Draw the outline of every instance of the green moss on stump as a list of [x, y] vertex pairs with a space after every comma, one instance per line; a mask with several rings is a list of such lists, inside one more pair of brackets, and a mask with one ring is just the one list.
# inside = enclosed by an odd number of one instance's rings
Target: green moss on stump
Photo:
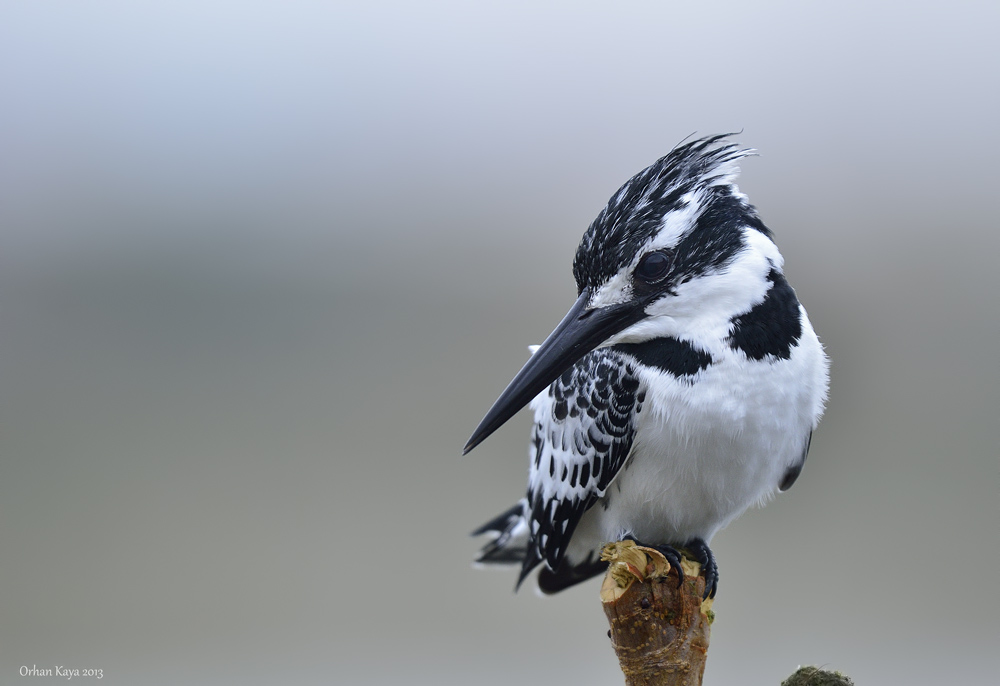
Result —
[[849, 678], [837, 672], [832, 672], [809, 666], [800, 668], [792, 675], [782, 682], [781, 686], [854, 686], [853, 681]]

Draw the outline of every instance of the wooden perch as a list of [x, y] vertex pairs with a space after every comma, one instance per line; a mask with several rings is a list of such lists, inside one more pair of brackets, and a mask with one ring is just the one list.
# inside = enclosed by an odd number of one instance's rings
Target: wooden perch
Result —
[[705, 579], [699, 576], [700, 564], [682, 557], [685, 580], [678, 588], [678, 577], [663, 555], [654, 549], [638, 546], [631, 540], [606, 545], [601, 558], [610, 564], [601, 589], [601, 599], [611, 627], [608, 633], [624, 674], [626, 686], [700, 686], [705, 666], [710, 635], [710, 626], [714, 618], [711, 599], [702, 601]]

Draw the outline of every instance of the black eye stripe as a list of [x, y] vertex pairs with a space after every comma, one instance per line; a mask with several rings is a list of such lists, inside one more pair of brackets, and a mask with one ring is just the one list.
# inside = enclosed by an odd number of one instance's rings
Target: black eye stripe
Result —
[[641, 259], [634, 272], [636, 278], [647, 283], [653, 283], [663, 278], [669, 271], [671, 264], [671, 253], [667, 250], [659, 250], [646, 255]]

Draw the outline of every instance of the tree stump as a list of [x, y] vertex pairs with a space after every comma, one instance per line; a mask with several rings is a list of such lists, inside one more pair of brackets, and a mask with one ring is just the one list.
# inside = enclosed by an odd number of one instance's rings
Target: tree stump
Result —
[[702, 601], [706, 580], [699, 576], [700, 566], [697, 562], [682, 557], [685, 581], [678, 587], [678, 576], [660, 552], [654, 549], [638, 546], [630, 540], [606, 545], [601, 558], [610, 564], [601, 589], [601, 599], [611, 627], [608, 633], [624, 674], [626, 686], [700, 686], [705, 666], [710, 635], [710, 626], [714, 618], [711, 599]]

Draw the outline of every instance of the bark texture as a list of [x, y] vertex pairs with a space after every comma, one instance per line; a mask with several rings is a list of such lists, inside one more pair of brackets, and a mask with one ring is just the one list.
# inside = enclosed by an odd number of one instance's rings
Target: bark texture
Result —
[[702, 601], [705, 579], [699, 576], [700, 565], [686, 558], [681, 561], [686, 580], [678, 587], [678, 577], [661, 553], [654, 549], [637, 546], [632, 541], [623, 541], [605, 546], [602, 557], [610, 563], [601, 591], [602, 603], [611, 628], [609, 634], [625, 677], [626, 686], [701, 686], [706, 661], [712, 619], [711, 600]]

